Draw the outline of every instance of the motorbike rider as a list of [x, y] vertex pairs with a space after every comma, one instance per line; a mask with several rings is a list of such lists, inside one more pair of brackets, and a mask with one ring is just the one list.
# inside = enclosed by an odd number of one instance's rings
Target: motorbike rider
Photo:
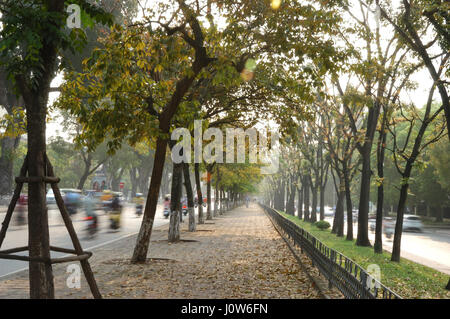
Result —
[[102, 191], [101, 200], [105, 213], [107, 213], [111, 206], [112, 196], [111, 192], [108, 190], [104, 190]]
[[139, 217], [142, 213], [144, 201], [143, 195], [139, 193], [136, 193], [136, 195], [133, 199], [134, 204], [135, 203], [136, 213]]
[[168, 218], [170, 214], [170, 199], [167, 195], [164, 200], [163, 207], [164, 207], [164, 211], [163, 213], [165, 218]]
[[114, 194], [110, 207], [111, 211], [110, 212], [110, 217], [111, 227], [112, 229], [116, 229], [120, 228], [120, 222], [122, 210], [122, 205], [120, 202], [119, 196], [118, 194]]
[[87, 230], [90, 237], [94, 236], [98, 229], [98, 218], [95, 209], [96, 202], [93, 194], [89, 194], [85, 199], [84, 203], [86, 215], [86, 220], [88, 221], [88, 225]]
[[[188, 201], [187, 202], [187, 197], [183, 197], [181, 200], [182, 215], [186, 216], [188, 211], [187, 207]], [[182, 217], [180, 220], [182, 221]]]
[[71, 191], [70, 191], [66, 193], [65, 198], [65, 204], [69, 214], [72, 215], [77, 213], [78, 203], [79, 205], [80, 200], [80, 196], [78, 193]]

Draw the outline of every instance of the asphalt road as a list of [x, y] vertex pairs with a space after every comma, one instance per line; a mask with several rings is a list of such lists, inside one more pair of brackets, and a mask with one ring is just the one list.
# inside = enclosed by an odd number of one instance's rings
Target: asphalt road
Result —
[[[450, 229], [440, 229], [424, 228], [423, 232], [410, 232], [404, 231], [402, 235], [401, 248], [401, 256], [408, 259], [435, 269], [450, 275]], [[383, 248], [390, 252], [392, 251], [393, 235], [389, 240], [383, 233]], [[369, 230], [369, 238], [372, 244], [375, 242], [375, 233]], [[353, 223], [354, 237], [355, 239], [357, 235], [357, 223]], [[332, 216], [324, 218], [332, 225], [333, 220]], [[345, 219], [344, 233], [346, 233], [346, 221]]]
[[[92, 249], [134, 234], [138, 232], [141, 224], [142, 217], [137, 217], [135, 214], [134, 206], [130, 205], [126, 205], [122, 214], [121, 223], [121, 228], [118, 230], [110, 230], [108, 216], [97, 210], [99, 217], [99, 231], [94, 239], [90, 239], [86, 238], [86, 221], [83, 220], [85, 213], [81, 211], [71, 217], [82, 246], [84, 250]], [[49, 213], [49, 218], [50, 240], [52, 246], [64, 247], [73, 249], [72, 243], [65, 227], [59, 212], [55, 206], [50, 206]], [[14, 221], [12, 221], [1, 249], [6, 249], [23, 246], [27, 246], [28, 236], [28, 231], [27, 226], [20, 226], [14, 225]], [[0, 259], [0, 278], [28, 268], [28, 262], [12, 260], [4, 260]], [[162, 210], [162, 206], [158, 205], [157, 211], [154, 223], [154, 227], [162, 225], [169, 221], [163, 217]], [[52, 252], [52, 257], [59, 257], [65, 254]], [[3, 220], [5, 214], [0, 214], [0, 220]], [[25, 251], [23, 255], [28, 254]]]

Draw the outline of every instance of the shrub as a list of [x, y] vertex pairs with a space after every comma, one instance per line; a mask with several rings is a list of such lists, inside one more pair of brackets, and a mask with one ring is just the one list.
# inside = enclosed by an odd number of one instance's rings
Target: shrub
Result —
[[323, 221], [318, 221], [314, 223], [315, 226], [322, 230], [328, 229], [330, 227], [330, 223], [326, 221], [322, 220]]

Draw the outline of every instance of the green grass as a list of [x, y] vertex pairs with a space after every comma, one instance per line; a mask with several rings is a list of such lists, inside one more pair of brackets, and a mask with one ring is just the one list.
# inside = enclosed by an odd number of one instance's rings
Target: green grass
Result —
[[400, 263], [390, 261], [391, 254], [386, 251], [381, 254], [375, 254], [372, 247], [360, 247], [355, 245], [355, 241], [348, 241], [343, 237], [339, 237], [331, 233], [331, 229], [321, 230], [315, 226], [296, 217], [280, 212], [281, 215], [292, 221], [313, 235], [323, 243], [346, 256], [364, 268], [371, 264], [377, 264], [381, 269], [381, 282], [399, 295], [404, 298], [450, 298], [450, 291], [444, 290], [450, 276], [433, 269], [403, 258], [402, 257]]

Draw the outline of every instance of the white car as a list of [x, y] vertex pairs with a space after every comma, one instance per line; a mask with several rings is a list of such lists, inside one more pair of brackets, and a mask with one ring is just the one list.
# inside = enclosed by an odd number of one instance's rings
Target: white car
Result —
[[[423, 225], [419, 217], [415, 215], [411, 215], [407, 214], [405, 216], [404, 214], [403, 225], [403, 231], [423, 231]], [[392, 228], [392, 231], [395, 227], [396, 220], [394, 216], [394, 218], [383, 218], [383, 224], [384, 228]], [[376, 221], [376, 219], [370, 217], [369, 222], [369, 227], [371, 231], [375, 231]]]
[[406, 231], [423, 231], [423, 225], [419, 217], [415, 215], [413, 215], [405, 214], [403, 220], [403, 230]]

